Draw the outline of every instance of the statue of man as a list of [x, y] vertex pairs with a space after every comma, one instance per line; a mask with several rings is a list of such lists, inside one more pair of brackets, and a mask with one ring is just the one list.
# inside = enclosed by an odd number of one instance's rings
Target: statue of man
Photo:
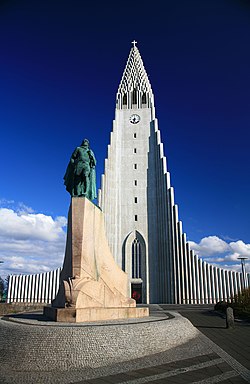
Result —
[[78, 197], [83, 196], [87, 197], [91, 201], [96, 198], [96, 181], [95, 170], [96, 160], [93, 152], [90, 148], [88, 139], [84, 139], [81, 145], [75, 149], [70, 159], [66, 172], [64, 176], [64, 183], [66, 187], [66, 190], [70, 193], [72, 197]]

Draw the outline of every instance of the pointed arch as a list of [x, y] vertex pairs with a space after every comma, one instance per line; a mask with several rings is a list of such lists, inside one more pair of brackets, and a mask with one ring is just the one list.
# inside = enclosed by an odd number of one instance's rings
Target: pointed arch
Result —
[[142, 263], [143, 261], [142, 259], [146, 253], [146, 244], [144, 238], [140, 232], [136, 230], [129, 232], [123, 243], [122, 268], [131, 278], [132, 276], [132, 261], [133, 254], [134, 252], [134, 257], [140, 253], [140, 257]]
[[142, 302], [147, 302], [147, 266], [147, 248], [146, 243], [142, 234], [139, 231], [135, 230], [130, 232], [124, 240], [123, 244], [122, 259], [122, 268], [128, 275], [131, 285], [136, 284], [141, 285], [142, 295]]

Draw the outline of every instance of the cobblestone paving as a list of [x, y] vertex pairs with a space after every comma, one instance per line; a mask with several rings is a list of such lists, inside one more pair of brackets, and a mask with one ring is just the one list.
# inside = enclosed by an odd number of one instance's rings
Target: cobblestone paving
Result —
[[[65, 370], [42, 370], [38, 371], [36, 366], [25, 371], [16, 369], [15, 371], [10, 368], [1, 366], [0, 379], [0, 384], [58, 384], [56, 383], [65, 384], [86, 384], [90, 383], [94, 384], [117, 383], [125, 384], [156, 383], [198, 383], [202, 384], [219, 383], [243, 383], [250, 382], [250, 376], [247, 368], [212, 341], [204, 335], [199, 332], [195, 337], [180, 345], [175, 345], [170, 349], [164, 350], [164, 345], [165, 335], [161, 335], [162, 344], [162, 351], [152, 355], [102, 366], [91, 367], [90, 365], [79, 369], [73, 369], [69, 367]], [[158, 318], [163, 316], [164, 312], [159, 306], [151, 306], [153, 317]], [[26, 325], [27, 331], [27, 335], [31, 328], [37, 329], [37, 325], [32, 327]], [[133, 341], [136, 346], [137, 340], [137, 335], [133, 334]], [[175, 315], [178, 319], [178, 314], [170, 311], [170, 314]], [[67, 349], [70, 357], [70, 343]], [[19, 354], [24, 353], [25, 360], [25, 351], [19, 350]], [[3, 356], [3, 351], [0, 355], [1, 361]], [[58, 360], [61, 356], [55, 356]], [[14, 355], [17, 351], [13, 351]]]

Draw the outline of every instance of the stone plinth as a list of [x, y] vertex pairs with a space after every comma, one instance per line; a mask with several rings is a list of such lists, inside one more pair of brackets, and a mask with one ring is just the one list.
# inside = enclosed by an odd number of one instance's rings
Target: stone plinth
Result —
[[133, 308], [129, 307], [125, 308], [121, 307], [113, 308], [80, 308], [76, 309], [68, 308], [63, 308], [45, 307], [44, 311], [44, 315], [54, 321], [71, 323], [80, 322], [90, 322], [106, 320], [110, 320], [125, 319], [147, 317], [148, 315], [148, 308]]
[[148, 316], [148, 308], [136, 308], [136, 301], [128, 297], [128, 277], [115, 262], [108, 245], [104, 230], [103, 215], [100, 209], [92, 203], [87, 198], [72, 198], [71, 206], [69, 210], [67, 240], [65, 256], [63, 268], [60, 279], [60, 287], [56, 298], [53, 302], [51, 308], [47, 306], [44, 310], [44, 314], [55, 321], [76, 322], [92, 321], [127, 318], [135, 318]]

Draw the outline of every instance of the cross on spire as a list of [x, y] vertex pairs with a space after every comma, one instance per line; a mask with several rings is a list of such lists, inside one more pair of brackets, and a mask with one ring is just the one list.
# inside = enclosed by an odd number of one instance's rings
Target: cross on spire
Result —
[[133, 40], [135, 41], [132, 41], [132, 43], [134, 46], [135, 49], [135, 44], [137, 44], [137, 41]]

